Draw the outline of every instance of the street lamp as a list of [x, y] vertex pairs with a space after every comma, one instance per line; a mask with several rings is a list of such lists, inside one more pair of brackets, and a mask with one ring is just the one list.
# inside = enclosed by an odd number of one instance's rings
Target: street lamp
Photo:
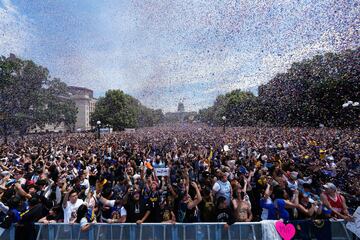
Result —
[[227, 132], [226, 131], [225, 127], [226, 121], [226, 116], [222, 116], [223, 124], [223, 133]]
[[96, 122], [97, 126], [97, 138], [100, 139], [100, 133], [101, 121], [99, 120]]

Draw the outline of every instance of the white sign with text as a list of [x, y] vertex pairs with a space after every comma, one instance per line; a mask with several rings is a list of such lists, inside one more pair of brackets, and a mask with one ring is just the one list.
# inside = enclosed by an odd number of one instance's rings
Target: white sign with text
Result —
[[348, 222], [346, 225], [347, 229], [354, 233], [356, 236], [360, 238], [360, 208], [359, 206], [353, 214], [354, 220], [353, 222]]
[[169, 176], [170, 173], [169, 168], [154, 168], [154, 170], [156, 174], [156, 176]]

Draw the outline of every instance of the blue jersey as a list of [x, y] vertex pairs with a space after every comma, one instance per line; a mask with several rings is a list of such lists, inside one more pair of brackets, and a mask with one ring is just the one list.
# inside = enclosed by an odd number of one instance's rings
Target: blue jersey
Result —
[[276, 199], [275, 201], [275, 205], [277, 208], [278, 214], [279, 212], [279, 217], [285, 221], [288, 221], [290, 219], [290, 215], [288, 211], [285, 208], [285, 206], [286, 204], [284, 199]]
[[261, 216], [262, 220], [276, 220], [277, 218], [276, 213], [276, 209], [274, 204], [270, 197], [266, 199], [262, 198], [260, 201], [260, 205], [263, 209], [262, 214]]

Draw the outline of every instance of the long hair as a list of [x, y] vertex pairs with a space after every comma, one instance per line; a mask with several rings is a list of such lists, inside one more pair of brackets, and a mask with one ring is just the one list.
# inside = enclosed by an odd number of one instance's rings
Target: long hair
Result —
[[88, 210], [88, 209], [86, 205], [82, 205], [78, 208], [77, 212], [76, 221], [74, 222], [79, 223], [80, 223], [81, 219], [86, 216], [86, 214]]

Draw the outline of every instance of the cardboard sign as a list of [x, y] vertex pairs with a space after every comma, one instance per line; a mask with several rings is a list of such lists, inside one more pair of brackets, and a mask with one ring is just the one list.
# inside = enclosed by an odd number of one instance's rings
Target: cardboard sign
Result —
[[169, 168], [154, 168], [154, 170], [156, 174], [156, 176], [169, 176], [170, 173]]
[[296, 230], [295, 232], [295, 227], [291, 224], [287, 224], [285, 225], [282, 221], [278, 221], [275, 223], [275, 227], [277, 231], [284, 240], [290, 240], [294, 237]]
[[346, 228], [352, 232], [358, 237], [360, 238], [360, 207], [358, 207], [354, 213], [353, 215], [354, 219], [354, 222], [349, 222], [346, 224]]

